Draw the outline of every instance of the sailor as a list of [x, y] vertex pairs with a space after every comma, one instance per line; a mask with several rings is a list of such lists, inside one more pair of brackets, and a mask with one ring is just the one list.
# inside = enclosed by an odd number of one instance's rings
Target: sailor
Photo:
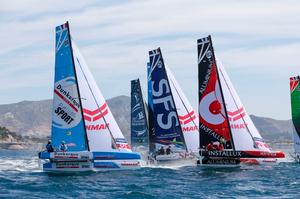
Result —
[[215, 147], [213, 145], [213, 141], [212, 141], [207, 145], [206, 150], [211, 151], [211, 150], [215, 150]]
[[166, 149], [166, 155], [170, 155], [172, 153], [171, 148], [171, 146], [167, 146], [169, 147]]
[[224, 149], [224, 145], [221, 143], [220, 142], [216, 149], [219, 151], [223, 151]]
[[46, 146], [46, 147], [47, 152], [51, 153], [49, 152], [54, 152], [53, 146], [52, 145], [51, 140], [48, 140], [48, 142]]
[[64, 141], [62, 141], [60, 147], [59, 146], [60, 151], [64, 152], [67, 151], [68, 148]]
[[158, 155], [165, 155], [165, 151], [162, 145], [158, 152]]

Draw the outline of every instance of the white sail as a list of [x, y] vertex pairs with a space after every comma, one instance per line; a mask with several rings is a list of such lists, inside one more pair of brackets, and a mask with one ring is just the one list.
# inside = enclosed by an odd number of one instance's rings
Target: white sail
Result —
[[89, 145], [91, 151], [109, 151], [120, 150], [131, 151], [131, 150], [121, 131], [114, 118], [106, 102], [93, 77], [86, 63], [74, 41], [72, 41], [73, 53], [78, 83], [82, 101], [83, 111]]
[[256, 128], [252, 121], [250, 117], [247, 113], [229, 78], [221, 62], [216, 58], [218, 71], [223, 93], [229, 121], [231, 129], [231, 132], [233, 139], [235, 150], [257, 150], [270, 151], [268, 145], [263, 141], [262, 137]]
[[171, 70], [166, 65], [166, 70], [168, 78], [170, 83], [171, 91], [172, 92], [179, 119], [183, 133], [186, 145], [189, 152], [194, 152], [194, 153], [199, 151], [199, 135], [198, 126], [197, 126], [199, 122], [198, 115], [194, 110], [187, 99], [178, 83], [175, 78]]

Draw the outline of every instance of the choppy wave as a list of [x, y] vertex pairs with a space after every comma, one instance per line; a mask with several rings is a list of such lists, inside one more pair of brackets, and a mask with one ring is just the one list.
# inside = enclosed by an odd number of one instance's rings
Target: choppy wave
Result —
[[263, 198], [296, 198], [300, 197], [298, 192], [300, 183], [300, 164], [292, 163], [288, 157], [286, 161], [272, 166], [247, 166], [242, 168], [220, 169], [204, 169], [193, 165], [182, 167], [164, 167], [150, 166], [134, 171], [94, 172], [77, 175], [56, 175], [40, 172], [38, 165], [38, 160], [35, 152], [26, 152], [0, 151], [0, 198], [72, 198], [76, 197], [85, 198], [141, 198], [145, 199], [150, 198], [205, 198], [240, 197]]

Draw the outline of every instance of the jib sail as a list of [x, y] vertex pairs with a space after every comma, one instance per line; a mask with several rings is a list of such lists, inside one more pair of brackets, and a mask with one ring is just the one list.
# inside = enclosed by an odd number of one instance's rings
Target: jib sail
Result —
[[147, 146], [148, 144], [148, 128], [146, 115], [144, 102], [143, 98], [139, 79], [134, 79], [136, 80], [131, 80], [131, 146], [134, 147], [143, 146]]
[[[153, 114], [149, 118], [150, 123], [152, 119], [153, 124], [149, 123], [150, 129], [150, 141], [155, 143], [150, 143], [156, 152], [160, 147], [166, 148], [167, 146], [171, 146], [173, 151], [187, 151], [186, 146], [182, 131], [179, 120], [174, 100], [172, 94], [168, 78], [166, 72], [160, 48], [149, 52], [150, 62], [149, 74], [148, 79], [148, 86], [150, 86], [150, 90], [149, 92], [150, 96], [149, 105], [150, 109], [149, 114]], [[151, 139], [154, 134], [155, 137]]]
[[189, 152], [198, 152], [199, 148], [199, 136], [198, 123], [199, 123], [198, 119], [198, 115], [194, 110], [187, 99], [169, 67], [165, 66], [166, 70], [174, 100], [178, 115], [179, 121], [181, 125], [186, 145]]
[[122, 133], [111, 112], [106, 101], [103, 96], [86, 63], [78, 48], [72, 40], [73, 51], [76, 71], [77, 72], [79, 89], [81, 94], [82, 102], [83, 112], [90, 149], [92, 151], [111, 151], [118, 150], [131, 151], [130, 147]]

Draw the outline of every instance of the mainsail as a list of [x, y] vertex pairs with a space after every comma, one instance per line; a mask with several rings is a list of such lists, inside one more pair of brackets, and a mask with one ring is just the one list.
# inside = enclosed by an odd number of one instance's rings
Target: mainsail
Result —
[[227, 74], [220, 61], [216, 60], [214, 53], [210, 36], [205, 38], [198, 40], [199, 90], [200, 134], [201, 146], [205, 146], [210, 141], [221, 141], [221, 138], [225, 138], [227, 149], [229, 140], [233, 149], [240, 151], [254, 151], [252, 150], [270, 151], [269, 147], [263, 140], [260, 134], [254, 125], [250, 117], [247, 113], [236, 92]]
[[136, 80], [131, 80], [131, 145], [132, 147], [145, 146], [148, 144], [148, 128], [144, 102], [143, 98], [139, 79], [134, 79]]
[[230, 149], [234, 149], [229, 121], [227, 114], [224, 98], [221, 88], [220, 80], [211, 41], [210, 36], [205, 38], [197, 40], [198, 46], [198, 69], [199, 101], [199, 121], [200, 143], [200, 148], [206, 147], [210, 142], [219, 141], [226, 142], [225, 148]]
[[290, 80], [290, 84], [291, 100], [292, 118], [292, 120], [294, 127], [293, 131], [294, 147], [296, 153], [300, 153], [300, 83], [299, 85], [300, 80], [300, 76], [295, 76], [297, 77], [291, 77]]
[[66, 142], [69, 151], [81, 151], [88, 150], [88, 146], [85, 125], [83, 118], [81, 99], [79, 91], [78, 84], [73, 57], [69, 27], [68, 23], [56, 27], [55, 73], [55, 78], [53, 102], [51, 139], [54, 147], [58, 148], [62, 141]]
[[186, 145], [189, 152], [198, 152], [199, 148], [199, 144], [198, 115], [193, 109], [178, 83], [169, 67], [165, 66], [168, 78], [173, 96], [179, 119], [183, 133]]
[[171, 146], [173, 151], [187, 151], [186, 146], [178, 116], [175, 104], [170, 86], [166, 72], [160, 48], [155, 50], [149, 51], [150, 62], [150, 66], [148, 69], [148, 89], [149, 95], [148, 99], [149, 113], [149, 123], [150, 145], [150, 152], [156, 152], [160, 147]]

